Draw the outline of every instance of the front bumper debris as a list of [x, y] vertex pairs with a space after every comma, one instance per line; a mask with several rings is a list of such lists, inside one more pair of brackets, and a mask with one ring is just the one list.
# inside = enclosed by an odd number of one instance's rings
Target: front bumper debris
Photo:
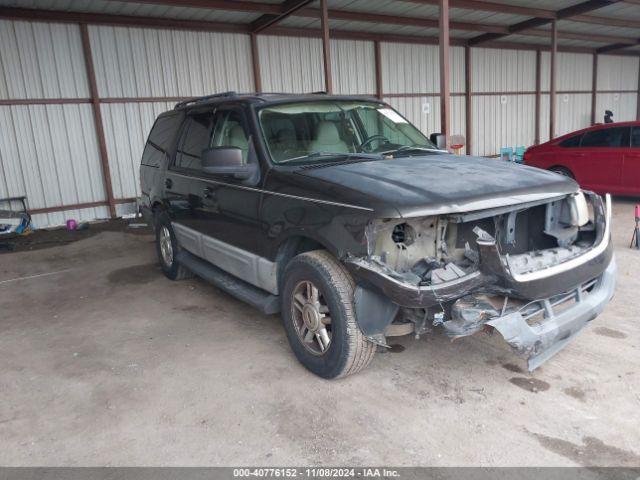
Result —
[[[493, 327], [498, 330], [510, 346], [519, 354], [528, 357], [528, 367], [531, 372], [559, 351], [594, 318], [601, 313], [614, 294], [616, 282], [616, 262], [612, 260], [606, 270], [595, 282], [589, 291], [584, 291], [584, 285], [589, 286], [589, 282], [564, 295], [540, 301], [544, 318], [538, 322], [531, 322], [531, 313], [527, 314], [522, 310], [489, 319], [485, 324]], [[570, 301], [574, 303], [567, 308], [561, 309]]]
[[[533, 370], [563, 348], [586, 324], [600, 313], [614, 294], [616, 269], [611, 238], [611, 199], [608, 194], [605, 201], [594, 195], [593, 199], [595, 239], [591, 247], [581, 249], [560, 247], [543, 252], [546, 257], [541, 261], [543, 254], [531, 252], [531, 262], [519, 262], [500, 252], [495, 239], [488, 235], [480, 235], [477, 240], [479, 261], [477, 269], [455, 279], [426, 285], [414, 283], [410, 276], [392, 270], [376, 258], [347, 258], [344, 263], [357, 280], [360, 289], [374, 292], [391, 304], [410, 309], [427, 309], [438, 306], [450, 317], [442, 325], [447, 335], [455, 339], [473, 334], [489, 326], [498, 330], [517, 353], [527, 357], [529, 369]], [[359, 318], [376, 317], [377, 333], [381, 333], [390, 321], [389, 314], [381, 318], [369, 312], [367, 316], [357, 312]]]

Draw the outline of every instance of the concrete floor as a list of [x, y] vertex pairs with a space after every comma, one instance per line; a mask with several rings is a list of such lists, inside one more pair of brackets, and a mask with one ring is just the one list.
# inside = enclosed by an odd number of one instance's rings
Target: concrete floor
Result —
[[[156, 267], [152, 236], [109, 231], [72, 244], [35, 251], [0, 255], [0, 465], [377, 465], [496, 466], [537, 465], [640, 465], [640, 326], [638, 322], [640, 252], [627, 249], [633, 225], [633, 202], [616, 200], [614, 238], [620, 270], [618, 294], [602, 316], [556, 357], [530, 376], [498, 335], [474, 337], [452, 344], [442, 335], [399, 339], [393, 353], [379, 354], [365, 372], [333, 383], [316, 378], [297, 363], [290, 350], [278, 317], [267, 317], [197, 279], [174, 283], [166, 279]], [[18, 280], [12, 279], [54, 272], [59, 273]]]

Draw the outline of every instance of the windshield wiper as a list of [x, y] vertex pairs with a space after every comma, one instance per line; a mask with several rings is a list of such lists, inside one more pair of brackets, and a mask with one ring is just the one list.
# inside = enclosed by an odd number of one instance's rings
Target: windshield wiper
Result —
[[371, 159], [383, 159], [382, 154], [377, 154], [358, 152], [342, 152], [344, 153], [336, 152], [314, 152], [309, 154], [290, 158], [278, 161], [280, 162], [277, 163], [282, 164], [287, 163], [298, 160], [309, 160], [317, 158], [348, 158]]
[[406, 145], [396, 149], [388, 150], [390, 151], [380, 152], [384, 155], [389, 154], [395, 154], [403, 152], [414, 151], [434, 152], [437, 153], [449, 153], [445, 150], [443, 150], [434, 148], [430, 148], [418, 145]]

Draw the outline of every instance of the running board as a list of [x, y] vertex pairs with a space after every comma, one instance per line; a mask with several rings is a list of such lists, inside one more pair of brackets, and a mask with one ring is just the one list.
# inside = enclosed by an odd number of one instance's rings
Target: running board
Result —
[[274, 314], [280, 312], [280, 298], [239, 279], [208, 262], [197, 257], [189, 252], [182, 250], [177, 255], [176, 260], [196, 275], [236, 298], [255, 307], [265, 314]]

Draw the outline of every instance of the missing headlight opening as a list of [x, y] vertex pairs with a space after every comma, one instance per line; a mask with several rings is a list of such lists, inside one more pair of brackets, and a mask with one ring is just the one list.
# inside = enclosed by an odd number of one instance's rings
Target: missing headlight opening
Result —
[[[608, 243], [607, 208], [601, 198], [590, 192], [579, 192], [554, 198], [483, 210], [405, 219], [389, 219], [376, 222], [367, 230], [369, 254], [366, 258], [351, 259], [351, 263], [367, 281], [376, 286], [400, 307], [386, 334], [390, 336], [397, 331], [407, 332], [407, 327], [398, 329], [398, 325], [412, 324], [415, 335], [427, 332], [431, 325], [442, 326], [446, 334], [455, 339], [492, 327], [498, 329], [518, 352], [530, 355], [530, 368], [532, 356], [540, 355], [548, 346], [538, 341], [531, 344], [521, 338], [523, 333], [505, 332], [509, 329], [499, 322], [514, 314], [527, 326], [535, 325], [537, 321], [552, 318], [572, 301], [580, 302], [592, 293], [602, 271], [592, 260], [571, 269], [563, 267], [587, 259], [589, 252], [611, 258], [610, 249], [595, 251]], [[593, 274], [586, 283], [576, 282], [575, 269], [580, 269], [583, 276]], [[565, 337], [576, 332], [564, 332]]]

